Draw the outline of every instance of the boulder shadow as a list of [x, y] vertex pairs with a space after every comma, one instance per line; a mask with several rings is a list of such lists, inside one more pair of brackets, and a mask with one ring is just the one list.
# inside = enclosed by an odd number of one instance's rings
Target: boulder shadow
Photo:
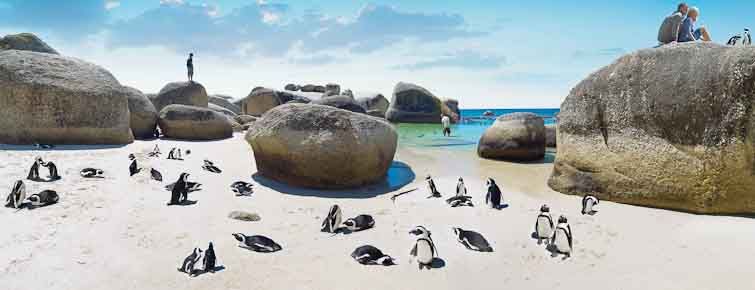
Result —
[[326, 190], [311, 189], [293, 186], [266, 177], [258, 172], [252, 175], [252, 179], [260, 185], [273, 189], [281, 193], [295, 195], [311, 197], [338, 198], [371, 198], [398, 190], [414, 181], [416, 177], [415, 173], [409, 165], [403, 162], [398, 161], [394, 161], [391, 165], [384, 179], [380, 182], [374, 184], [352, 189]]
[[170, 206], [179, 206], [183, 207], [184, 206], [189, 206], [194, 205], [198, 203], [198, 201], [194, 200], [185, 200], [179, 203], [175, 204], [168, 203], [167, 205]]
[[88, 151], [92, 150], [113, 149], [121, 148], [126, 146], [129, 144], [111, 145], [55, 145], [51, 148], [40, 148], [33, 145], [22, 145], [4, 144], [0, 144], [0, 151], [38, 151], [42, 152], [63, 151]]

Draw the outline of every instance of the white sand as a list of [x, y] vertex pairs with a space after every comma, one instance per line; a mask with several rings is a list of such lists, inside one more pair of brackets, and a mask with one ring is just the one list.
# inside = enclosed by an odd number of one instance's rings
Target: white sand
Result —
[[[418, 178], [402, 189], [421, 188], [392, 202], [388, 193], [369, 198], [336, 199], [283, 193], [257, 184], [253, 197], [235, 197], [228, 186], [236, 180], [248, 180], [255, 171], [251, 150], [240, 134], [232, 139], [215, 142], [150, 141], [117, 148], [90, 150], [20, 151], [3, 147], [0, 156], [0, 195], [4, 198], [15, 180], [24, 178], [36, 154], [57, 164], [63, 179], [54, 183], [26, 182], [29, 194], [52, 188], [61, 194], [61, 203], [32, 211], [0, 208], [0, 289], [415, 289], [753, 289], [755, 229], [755, 219], [734, 217], [702, 216], [602, 202], [595, 216], [580, 216], [580, 198], [555, 193], [545, 186], [552, 164], [518, 164], [479, 160], [473, 152], [432, 149], [401, 148], [396, 159], [411, 165]], [[575, 251], [571, 259], [554, 258], [531, 237], [538, 209], [543, 202], [549, 204], [555, 217], [562, 213], [569, 217], [574, 236]], [[345, 217], [371, 213], [376, 219], [376, 229], [333, 237], [318, 231], [323, 217], [334, 202], [342, 206]], [[418, 224], [430, 228], [445, 267], [420, 271], [407, 255], [415, 239], [406, 232]], [[175, 270], [195, 246], [204, 248], [213, 240], [223, 271], [192, 278]], [[443, 194], [450, 195], [459, 176], [464, 177], [477, 207], [451, 209], [440, 199], [426, 199], [424, 176], [430, 172]], [[198, 204], [185, 207], [166, 207], [170, 194], [162, 188], [184, 171], [192, 173], [191, 180], [204, 184], [203, 190], [189, 195]], [[398, 267], [360, 266], [348, 256], [354, 248], [369, 243], [398, 258]], [[268, 235], [285, 248], [279, 253], [263, 254], [242, 250], [231, 236], [235, 232]], [[452, 236], [452, 225], [483, 233], [495, 249], [494, 254], [468, 251]], [[498, 181], [510, 206], [500, 212], [484, 208], [484, 178], [490, 175]], [[226, 217], [234, 209], [260, 213], [261, 222], [239, 222]], [[100, 167], [106, 171], [107, 179], [84, 180], [77, 174], [83, 167]], [[165, 160], [171, 145], [192, 150], [186, 161]], [[128, 153], [136, 153], [144, 171], [133, 178], [128, 176]], [[203, 157], [213, 160], [224, 172], [218, 176], [200, 169]], [[163, 184], [149, 180], [149, 166], [155, 166], [166, 178]], [[157, 142], [165, 154], [159, 160], [145, 157]], [[275, 186], [287, 192], [316, 193]], [[46, 167], [40, 173], [46, 177]]]

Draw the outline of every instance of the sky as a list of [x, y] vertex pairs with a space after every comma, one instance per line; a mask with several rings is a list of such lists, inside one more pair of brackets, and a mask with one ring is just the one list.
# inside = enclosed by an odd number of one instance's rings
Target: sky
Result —
[[[195, 80], [203, 84], [211, 94], [227, 94], [238, 98], [245, 97], [254, 87], [261, 86], [282, 89], [286, 83], [313, 84], [337, 83], [356, 92], [379, 92], [389, 98], [396, 83], [402, 81], [421, 85], [438, 96], [459, 99], [461, 108], [556, 108], [580, 80], [624, 54], [656, 45], [658, 27], [663, 18], [675, 10], [678, 1], [646, 0], [623, 1], [587, 0], [498, 1], [380, 0], [366, 1], [258, 0], [0, 0], [0, 35], [24, 32], [34, 32], [62, 54], [79, 58], [106, 67], [122, 84], [135, 87], [147, 93], [157, 92], [168, 82], [186, 80], [185, 61], [189, 51], [195, 54]], [[715, 41], [722, 43], [748, 26], [755, 29], [755, 0], [699, 0], [689, 3], [702, 9], [699, 23], [709, 28]]]

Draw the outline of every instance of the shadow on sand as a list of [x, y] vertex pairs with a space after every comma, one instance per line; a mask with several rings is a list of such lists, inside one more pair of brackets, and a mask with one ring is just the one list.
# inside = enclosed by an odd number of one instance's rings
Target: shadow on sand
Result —
[[38, 151], [42, 152], [63, 151], [91, 150], [112, 149], [121, 148], [126, 146], [129, 144], [115, 145], [56, 145], [52, 148], [47, 149], [36, 147], [32, 145], [22, 145], [0, 144], [0, 151]]
[[372, 198], [387, 193], [395, 191], [409, 184], [415, 180], [416, 176], [411, 167], [405, 163], [398, 161], [394, 161], [388, 171], [385, 179], [379, 183], [355, 189], [337, 190], [319, 190], [296, 187], [267, 178], [256, 172], [252, 177], [256, 182], [262, 186], [268, 187], [282, 193], [303, 196], [333, 198]]

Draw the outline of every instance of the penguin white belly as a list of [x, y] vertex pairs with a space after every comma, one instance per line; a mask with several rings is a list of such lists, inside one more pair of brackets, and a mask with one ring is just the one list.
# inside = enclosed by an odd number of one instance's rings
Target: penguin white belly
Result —
[[431, 264], [432, 261], [434, 256], [433, 253], [432, 245], [426, 240], [418, 240], [417, 243], [416, 247], [417, 247], [416, 257], [419, 263], [426, 264]]
[[587, 201], [586, 199], [585, 205], [584, 212], [589, 213], [591, 213], [594, 205], [594, 200], [592, 199], [588, 199]]
[[571, 248], [569, 244], [568, 238], [563, 229], [558, 229], [555, 236], [555, 245], [558, 251], [564, 253], [569, 253], [571, 252]]
[[548, 238], [552, 236], [553, 230], [550, 224], [550, 222], [548, 218], [544, 217], [539, 217], [537, 220], [537, 233], [538, 237], [543, 238]]

